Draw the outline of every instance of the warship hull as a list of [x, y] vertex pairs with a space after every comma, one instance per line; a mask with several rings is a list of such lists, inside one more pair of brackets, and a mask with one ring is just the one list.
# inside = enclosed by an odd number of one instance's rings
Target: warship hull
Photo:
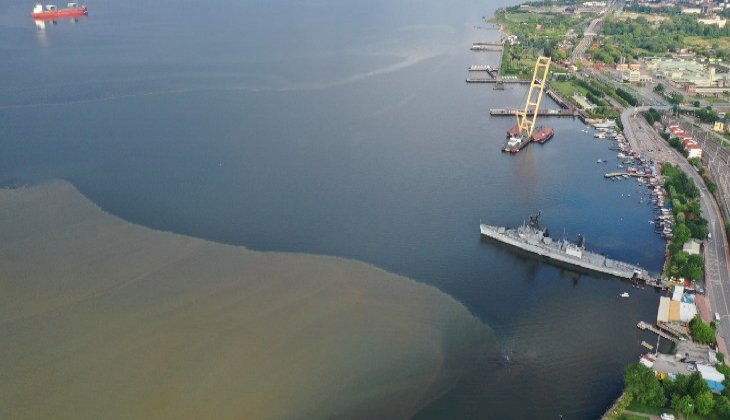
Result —
[[541, 256], [546, 260], [561, 265], [579, 269], [583, 271], [599, 273], [624, 279], [647, 278], [648, 274], [646, 270], [638, 266], [606, 258], [605, 256], [591, 252], [565, 240], [555, 241], [543, 235], [543, 231], [525, 226], [515, 229], [480, 224], [480, 230], [482, 235], [515, 247], [534, 255]]

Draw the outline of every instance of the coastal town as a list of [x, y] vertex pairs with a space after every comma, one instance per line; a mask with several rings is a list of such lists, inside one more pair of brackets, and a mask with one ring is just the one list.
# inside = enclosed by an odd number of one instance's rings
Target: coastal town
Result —
[[[694, 0], [672, 1], [532, 1], [498, 10], [488, 22], [499, 25], [499, 40], [476, 40], [470, 48], [476, 52], [501, 52], [500, 63], [475, 64], [468, 69], [467, 83], [485, 83], [500, 91], [511, 85], [530, 84], [526, 109], [491, 109], [491, 117], [517, 117], [518, 123], [508, 134], [511, 153], [522, 149], [521, 117], [541, 118], [578, 117], [596, 139], [614, 142], [608, 148], [616, 152], [616, 169], [607, 170], [604, 176], [611, 181], [628, 180], [639, 183], [639, 201], [652, 206], [657, 218], [649, 222], [666, 241], [663, 272], [631, 278], [634, 287], [653, 287], [660, 290], [655, 319], [637, 321], [636, 328], [656, 337], [657, 343], [636, 342], [644, 354], [626, 369], [624, 392], [603, 417], [607, 419], [667, 419], [691, 415], [695, 418], [730, 418], [730, 367], [724, 363], [730, 338], [730, 280], [728, 242], [730, 231], [730, 25], [730, 8], [727, 2]], [[533, 222], [516, 230], [482, 225], [482, 234], [531, 252], [549, 256], [550, 237]], [[539, 108], [543, 90], [561, 109]], [[606, 272], [611, 271], [580, 262], [579, 254], [570, 265]], [[544, 78], [540, 63], [546, 60], [551, 71]], [[531, 91], [537, 85], [540, 93], [535, 101]], [[539, 239], [523, 238], [523, 229]], [[567, 257], [552, 257], [556, 263]]]

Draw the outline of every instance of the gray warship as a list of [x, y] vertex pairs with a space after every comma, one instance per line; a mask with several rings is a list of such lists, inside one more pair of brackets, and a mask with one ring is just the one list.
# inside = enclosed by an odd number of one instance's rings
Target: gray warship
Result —
[[648, 279], [648, 271], [638, 266], [607, 258], [603, 255], [586, 250], [583, 236], [579, 234], [577, 243], [572, 243], [566, 239], [554, 240], [550, 237], [547, 229], [540, 226], [540, 211], [538, 213], [530, 217], [530, 221], [515, 229], [493, 226], [480, 223], [480, 230], [482, 235], [523, 250], [546, 258], [551, 261], [590, 271], [609, 275], [625, 279]]

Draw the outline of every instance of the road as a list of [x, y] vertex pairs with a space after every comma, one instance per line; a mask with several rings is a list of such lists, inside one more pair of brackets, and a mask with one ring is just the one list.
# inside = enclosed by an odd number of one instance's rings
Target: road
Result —
[[585, 59], [585, 52], [592, 42], [594, 38], [602, 28], [603, 23], [607, 15], [619, 10], [623, 7], [624, 2], [621, 0], [611, 0], [608, 4], [606, 12], [599, 17], [591, 21], [588, 26], [584, 31], [583, 37], [572, 51], [571, 58], [572, 63], [576, 63]]
[[728, 243], [720, 210], [701, 178], [687, 160], [675, 150], [669, 147], [665, 141], [651, 128], [641, 114], [649, 109], [649, 107], [627, 108], [621, 115], [621, 119], [624, 129], [624, 134], [633, 149], [638, 151], [648, 158], [657, 161], [678, 164], [684, 172], [688, 174], [699, 188], [701, 193], [700, 203], [703, 216], [708, 220], [708, 226], [712, 238], [704, 240], [706, 290], [713, 309], [722, 316], [718, 331], [718, 335], [722, 338], [721, 350], [727, 354], [724, 343], [730, 343], [730, 268], [728, 264], [730, 258]]
[[586, 50], [591, 43], [593, 39], [597, 34], [596, 29], [598, 25], [602, 22], [604, 18], [603, 17], [592, 20], [586, 29], [585, 29], [583, 38], [579, 42], [573, 50], [571, 57], [571, 60], [574, 64], [585, 59], [584, 55]]

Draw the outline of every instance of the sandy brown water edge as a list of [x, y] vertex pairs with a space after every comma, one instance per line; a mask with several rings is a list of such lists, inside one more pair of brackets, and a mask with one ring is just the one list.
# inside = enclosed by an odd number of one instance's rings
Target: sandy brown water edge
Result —
[[437, 289], [359, 262], [332, 257], [285, 253], [263, 253], [137, 226], [105, 213], [65, 181], [54, 181], [36, 187], [0, 190], [0, 418], [330, 418], [334, 417], [407, 418], [450, 389], [476, 360], [489, 358], [496, 349], [491, 331], [458, 302]]

